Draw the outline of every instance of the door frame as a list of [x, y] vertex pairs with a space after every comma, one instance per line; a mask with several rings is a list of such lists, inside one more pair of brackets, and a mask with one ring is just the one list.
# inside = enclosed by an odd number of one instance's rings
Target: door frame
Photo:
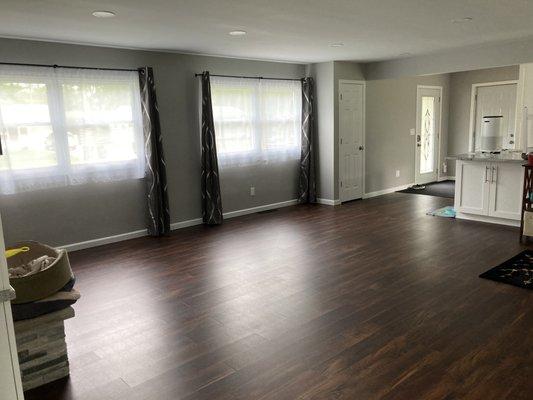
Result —
[[416, 182], [416, 157], [417, 147], [416, 136], [420, 133], [417, 131], [419, 122], [418, 119], [418, 101], [421, 88], [422, 89], [435, 89], [439, 90], [439, 111], [438, 132], [437, 155], [436, 159], [437, 177], [438, 182], [442, 177], [441, 173], [442, 169], [441, 162], [441, 152], [442, 130], [443, 90], [443, 86], [433, 85], [417, 85], [416, 99], [415, 110], [415, 119], [416, 117], [415, 125], [415, 129], [414, 146], [415, 150], [414, 167], [414, 173], [413, 182], [417, 183]]
[[[354, 84], [362, 86], [362, 125], [363, 129], [362, 136], [362, 144], [363, 148], [362, 155], [362, 179], [361, 183], [362, 187], [362, 194], [361, 198], [365, 198], [366, 188], [365, 190], [366, 151], [366, 81], [362, 80], [355, 80], [339, 79], [337, 86], [337, 94], [336, 99], [337, 103], [336, 112], [337, 127], [340, 127], [340, 109], [338, 105], [341, 84]], [[338, 128], [337, 131], [337, 167], [339, 172], [338, 174], [337, 185], [339, 192], [339, 200], [342, 205], [340, 182], [341, 178], [340, 174], [341, 168], [340, 145], [340, 136]]]
[[[486, 82], [480, 83], [476, 83], [472, 84], [471, 91], [470, 109], [469, 132], [469, 137], [468, 152], [474, 152], [474, 135], [476, 119], [475, 115], [476, 109], [476, 102], [477, 89], [481, 87], [496, 86], [515, 84], [517, 85], [517, 95], [518, 93], [518, 80], [505, 80], [507, 81]], [[517, 108], [518, 106], [518, 100], [517, 102]]]

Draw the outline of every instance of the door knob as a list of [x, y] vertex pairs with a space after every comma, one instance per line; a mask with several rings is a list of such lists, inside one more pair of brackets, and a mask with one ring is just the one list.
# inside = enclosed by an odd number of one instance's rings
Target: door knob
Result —
[[362, 150], [360, 151], [364, 150], [364, 146], [360, 145], [362, 146], [359, 146], [359, 150]]

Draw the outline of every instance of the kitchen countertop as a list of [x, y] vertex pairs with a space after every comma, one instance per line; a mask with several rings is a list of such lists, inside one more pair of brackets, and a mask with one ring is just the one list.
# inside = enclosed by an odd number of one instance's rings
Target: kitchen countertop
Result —
[[521, 163], [525, 163], [526, 161], [522, 159], [522, 156], [520, 152], [503, 152], [499, 154], [481, 153], [477, 152], [475, 153], [466, 153], [455, 156], [446, 157], [451, 160], [472, 161], [485, 162], [502, 162]]

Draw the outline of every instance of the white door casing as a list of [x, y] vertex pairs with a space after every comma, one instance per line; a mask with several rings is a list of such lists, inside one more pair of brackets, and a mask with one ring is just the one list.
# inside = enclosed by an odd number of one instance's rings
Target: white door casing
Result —
[[502, 148], [514, 149], [516, 142], [515, 134], [517, 93], [517, 83], [511, 83], [509, 84], [502, 84], [487, 86], [479, 86], [475, 87], [475, 96], [474, 94], [475, 110], [473, 136], [473, 141], [474, 151], [480, 151], [480, 139], [483, 120], [483, 116], [496, 115], [503, 115], [501, 128], [503, 133]]
[[364, 191], [364, 115], [365, 87], [364, 83], [357, 81], [353, 81], [339, 80], [339, 190], [341, 202], [362, 198]]
[[[11, 308], [9, 301], [0, 301], [0, 398], [3, 400], [23, 400], [23, 396], [14, 331]], [[4, 255], [5, 249], [1, 222], [0, 218], [0, 291], [10, 290], [6, 259]]]
[[[516, 133], [517, 131], [516, 137], [518, 144], [515, 148], [523, 149], [524, 152], [528, 152], [533, 146], [533, 63], [526, 64], [521, 64], [519, 68], [519, 79], [517, 85], [517, 89], [518, 93], [517, 98]], [[525, 148], [527, 143], [527, 151]]]
[[518, 81], [514, 80], [502, 81], [472, 84], [471, 94], [470, 117], [469, 136], [469, 152], [478, 151], [480, 142], [478, 138], [481, 134], [481, 120], [483, 114], [496, 115], [504, 115], [504, 119], [502, 127], [507, 135], [503, 137], [502, 147], [511, 148], [519, 148], [520, 143], [519, 136], [519, 126], [517, 126], [518, 116], [517, 118]]
[[416, 125], [415, 148], [415, 178], [414, 180], [416, 184], [424, 184], [438, 180], [438, 173], [440, 146], [441, 116], [442, 108], [442, 87], [430, 86], [424, 86], [418, 85], [417, 90]]

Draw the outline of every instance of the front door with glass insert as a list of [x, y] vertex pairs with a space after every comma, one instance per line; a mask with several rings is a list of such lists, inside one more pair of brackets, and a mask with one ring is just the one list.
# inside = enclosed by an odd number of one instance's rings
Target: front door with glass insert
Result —
[[419, 86], [417, 89], [417, 112], [415, 150], [415, 184], [422, 184], [437, 181], [438, 177], [438, 156], [440, 129], [440, 104], [442, 91], [442, 87], [429, 87]]

